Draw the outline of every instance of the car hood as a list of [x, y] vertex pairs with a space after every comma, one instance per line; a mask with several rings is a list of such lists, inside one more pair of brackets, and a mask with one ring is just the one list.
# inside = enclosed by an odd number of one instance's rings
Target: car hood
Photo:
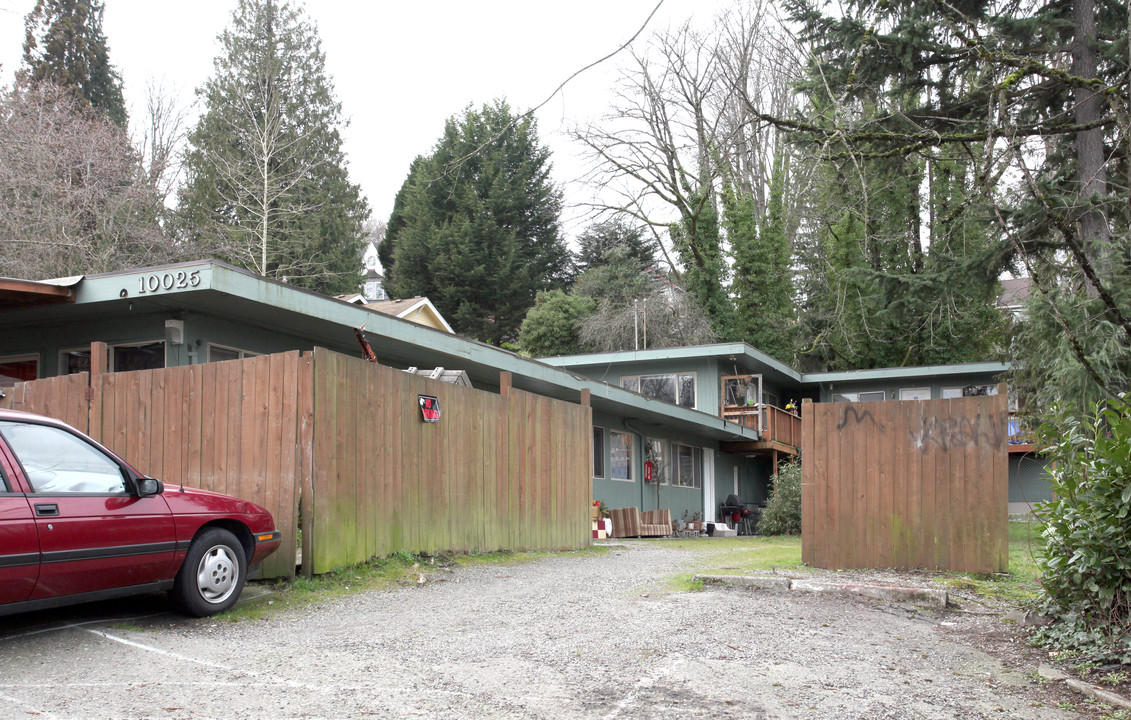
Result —
[[166, 485], [162, 496], [168, 504], [172, 512], [176, 514], [211, 513], [230, 515], [253, 515], [270, 514], [266, 509], [255, 503], [228, 495], [205, 490], [177, 485]]

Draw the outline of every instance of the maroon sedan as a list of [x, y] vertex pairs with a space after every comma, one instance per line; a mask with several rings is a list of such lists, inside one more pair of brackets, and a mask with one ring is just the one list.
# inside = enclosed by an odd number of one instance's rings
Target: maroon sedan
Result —
[[28, 413], [0, 410], [0, 615], [167, 589], [179, 610], [196, 617], [214, 614], [230, 608], [240, 596], [248, 570], [280, 547], [280, 535], [269, 512], [254, 503], [211, 492], [178, 486], [166, 488], [160, 480], [146, 477], [105, 448], [64, 423]]

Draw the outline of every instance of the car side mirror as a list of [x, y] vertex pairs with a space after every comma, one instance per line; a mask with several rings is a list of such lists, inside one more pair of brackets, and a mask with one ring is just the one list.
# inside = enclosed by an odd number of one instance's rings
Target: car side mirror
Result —
[[147, 477], [142, 477], [137, 480], [138, 497], [150, 497], [163, 493], [163, 483], [158, 479]]

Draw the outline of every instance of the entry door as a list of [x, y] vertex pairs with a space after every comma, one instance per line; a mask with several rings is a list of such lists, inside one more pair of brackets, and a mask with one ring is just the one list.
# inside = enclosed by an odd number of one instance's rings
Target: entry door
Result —
[[14, 475], [2, 448], [0, 448], [0, 604], [27, 600], [37, 579], [39, 568], [39, 547], [36, 529], [30, 506], [25, 496], [13, 482]]
[[31, 599], [72, 595], [120, 587], [145, 584], [171, 577], [175, 546], [173, 519], [162, 496], [139, 498], [133, 495], [124, 469], [117, 460], [85, 439], [62, 428], [34, 423], [0, 421], [0, 432], [18, 462], [23, 479], [30, 492], [26, 495], [38, 533], [42, 565]]

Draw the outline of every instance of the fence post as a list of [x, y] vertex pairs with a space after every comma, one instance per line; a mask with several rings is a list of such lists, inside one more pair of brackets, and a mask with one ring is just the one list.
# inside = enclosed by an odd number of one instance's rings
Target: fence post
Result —
[[102, 377], [108, 370], [108, 347], [105, 342], [91, 342], [89, 378], [89, 383], [86, 393], [87, 405], [87, 433], [97, 441], [102, 442], [102, 397]]
[[512, 386], [512, 373], [504, 371], [500, 373], [500, 395], [504, 397], [508, 397]]

